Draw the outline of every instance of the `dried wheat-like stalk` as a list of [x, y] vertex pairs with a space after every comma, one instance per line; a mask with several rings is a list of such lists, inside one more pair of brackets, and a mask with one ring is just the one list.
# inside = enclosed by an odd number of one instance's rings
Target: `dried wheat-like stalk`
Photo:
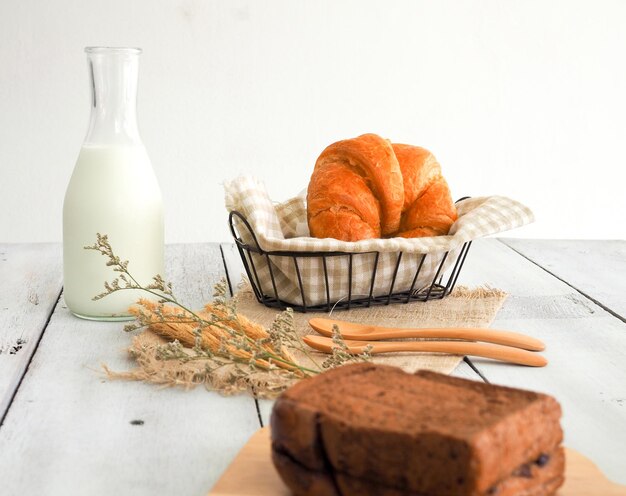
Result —
[[[142, 325], [148, 327], [151, 331], [168, 340], [177, 340], [186, 347], [200, 346], [217, 354], [226, 354], [242, 361], [251, 361], [260, 368], [269, 369], [274, 366], [293, 371], [298, 371], [292, 364], [296, 361], [285, 348], [277, 350], [271, 344], [268, 330], [238, 314], [234, 315], [215, 305], [207, 304], [203, 311], [193, 314], [184, 310], [145, 299], [140, 299], [137, 306], [132, 307], [130, 311]], [[263, 351], [276, 357], [256, 358]], [[252, 346], [245, 346], [248, 341]]]
[[[250, 379], [260, 369], [269, 371], [272, 376], [281, 375], [283, 379], [301, 378], [320, 373], [325, 368], [338, 366], [351, 361], [370, 360], [369, 349], [360, 355], [353, 355], [345, 352], [346, 347], [337, 328], [332, 339], [337, 345], [328, 359], [320, 365], [311, 359], [313, 366], [306, 366], [297, 362], [287, 350], [298, 350], [310, 357], [294, 326], [292, 310], [288, 309], [278, 315], [268, 330], [237, 313], [236, 303], [226, 298], [227, 284], [225, 280], [219, 281], [215, 286], [213, 303], [208, 305], [200, 312], [195, 312], [177, 300], [173, 292], [172, 285], [157, 273], [149, 284], [141, 284], [128, 270], [129, 262], [116, 255], [106, 235], [97, 233], [95, 243], [84, 248], [99, 253], [106, 258], [106, 265], [118, 274], [113, 280], [104, 282], [104, 291], [93, 297], [94, 302], [119, 291], [140, 290], [152, 296], [157, 301], [142, 299], [130, 311], [137, 319], [135, 323], [125, 325], [124, 330], [130, 332], [146, 327], [170, 342], [157, 348], [157, 360], [199, 360], [205, 363], [204, 380], [211, 380], [218, 370], [229, 370], [229, 383], [247, 387], [255, 383]], [[271, 379], [265, 379], [266, 385], [271, 383]]]

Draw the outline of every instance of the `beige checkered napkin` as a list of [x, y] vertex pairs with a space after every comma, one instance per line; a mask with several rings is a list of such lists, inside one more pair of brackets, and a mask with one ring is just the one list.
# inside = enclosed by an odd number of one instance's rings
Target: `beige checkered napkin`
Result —
[[[298, 196], [278, 205], [272, 202], [263, 183], [253, 177], [243, 176], [225, 183], [225, 203], [228, 211], [238, 211], [247, 219], [253, 229], [260, 247], [265, 251], [320, 252], [344, 252], [361, 253], [355, 257], [341, 256], [326, 257], [326, 268], [328, 275], [328, 295], [326, 285], [322, 257], [299, 257], [269, 256], [276, 284], [274, 291], [266, 256], [253, 254], [258, 280], [264, 293], [273, 296], [277, 293], [282, 300], [298, 305], [303, 304], [299, 284], [303, 285], [307, 306], [326, 303], [328, 297], [332, 303], [346, 298], [349, 292], [348, 283], [349, 263], [353, 264], [352, 297], [367, 296], [370, 292], [374, 267], [376, 271], [373, 289], [374, 296], [388, 294], [400, 251], [402, 253], [393, 291], [406, 291], [410, 289], [418, 266], [423, 258], [423, 265], [414, 288], [419, 289], [430, 285], [445, 253], [450, 252], [443, 270], [448, 270], [465, 242], [525, 225], [533, 221], [534, 217], [529, 208], [509, 198], [498, 196], [472, 198], [457, 203], [459, 217], [446, 236], [407, 239], [403, 238], [376, 239], [348, 242], [328, 238], [318, 239], [309, 236], [305, 198]], [[254, 244], [251, 236], [242, 224], [238, 222], [237, 229], [245, 243]]]

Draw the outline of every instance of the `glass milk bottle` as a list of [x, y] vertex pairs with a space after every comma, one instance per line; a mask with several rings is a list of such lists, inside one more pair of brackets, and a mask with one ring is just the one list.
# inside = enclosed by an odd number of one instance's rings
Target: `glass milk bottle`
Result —
[[91, 89], [91, 114], [89, 128], [66, 192], [63, 210], [64, 299], [71, 312], [79, 317], [95, 320], [125, 320], [129, 318], [128, 307], [147, 294], [136, 290], [122, 290], [93, 302], [93, 297], [103, 292], [105, 281], [112, 281], [119, 273], [106, 265], [106, 258], [97, 252], [83, 248], [96, 242], [96, 233], [106, 234], [116, 255], [129, 262], [128, 270], [140, 284], [147, 285], [155, 274], [164, 275], [164, 242], [162, 197], [151, 163], [138, 132], [136, 110], [139, 48], [118, 48], [86, 47]]

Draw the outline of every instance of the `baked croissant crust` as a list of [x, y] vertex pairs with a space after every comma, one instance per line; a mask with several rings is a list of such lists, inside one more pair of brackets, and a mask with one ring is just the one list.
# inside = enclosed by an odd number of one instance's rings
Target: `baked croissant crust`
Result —
[[320, 238], [333, 238], [346, 241], [395, 236], [414, 237], [446, 234], [456, 218], [456, 211], [440, 167], [433, 155], [425, 149], [409, 145], [394, 144], [374, 134], [365, 134], [356, 138], [339, 141], [327, 147], [317, 159], [307, 192], [307, 216], [311, 235]]
[[311, 235], [315, 237], [331, 237], [347, 241], [353, 241], [390, 235], [399, 229], [404, 199], [403, 181], [399, 164], [392, 147], [388, 141], [374, 134], [365, 134], [353, 139], [343, 140], [330, 145], [321, 154], [317, 160], [309, 185], [307, 200], [308, 221]]
[[457, 212], [446, 181], [442, 175], [441, 168], [434, 155], [424, 148], [402, 144], [393, 144], [393, 149], [399, 162], [404, 182], [404, 202], [400, 230], [397, 236], [410, 238], [417, 237], [445, 235], [457, 218]]

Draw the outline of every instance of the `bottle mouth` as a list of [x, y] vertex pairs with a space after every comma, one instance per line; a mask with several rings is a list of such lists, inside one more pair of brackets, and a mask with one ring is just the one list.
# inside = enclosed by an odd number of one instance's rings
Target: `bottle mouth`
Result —
[[107, 54], [130, 55], [138, 55], [142, 53], [142, 49], [135, 47], [85, 47], [85, 52], [88, 54]]

